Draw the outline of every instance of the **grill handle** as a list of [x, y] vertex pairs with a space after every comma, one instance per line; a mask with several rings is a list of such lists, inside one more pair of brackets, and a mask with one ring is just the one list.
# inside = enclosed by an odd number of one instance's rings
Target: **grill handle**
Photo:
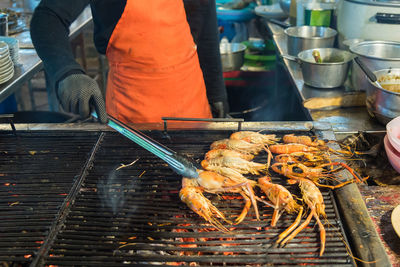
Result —
[[162, 117], [162, 119], [164, 122], [164, 131], [167, 132], [167, 121], [193, 121], [212, 122], [237, 122], [238, 124], [238, 131], [241, 131], [242, 123], [245, 120], [242, 118], [193, 118], [175, 117]]
[[0, 122], [4, 120], [8, 122], [10, 125], [12, 129], [14, 135], [18, 135], [16, 133], [16, 129], [13, 121], [14, 115], [12, 114], [0, 114]]
[[[141, 132], [112, 117], [108, 115], [108, 126], [120, 133], [124, 136], [137, 144], [160, 158], [166, 162], [176, 173], [182, 176], [190, 178], [197, 178], [198, 174], [197, 169], [194, 163], [188, 158], [182, 155], [181, 155], [165, 146], [152, 139]], [[94, 111], [91, 115], [97, 119], [97, 115]]]

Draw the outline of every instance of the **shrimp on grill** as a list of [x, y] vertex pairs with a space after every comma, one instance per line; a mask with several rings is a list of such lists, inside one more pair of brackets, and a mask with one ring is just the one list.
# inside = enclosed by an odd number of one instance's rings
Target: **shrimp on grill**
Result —
[[264, 150], [268, 153], [268, 157], [267, 162], [269, 168], [270, 164], [270, 163], [273, 157], [271, 152], [268, 147], [268, 145], [275, 144], [278, 140], [279, 142], [279, 138], [277, 138], [275, 134], [269, 134], [269, 135], [258, 133], [260, 132], [244, 131], [241, 131], [231, 134], [230, 139], [235, 140], [240, 140], [248, 142], [254, 144], [265, 145]]
[[329, 160], [325, 157], [323, 155], [319, 155], [314, 153], [306, 152], [294, 152], [290, 154], [280, 154], [275, 157], [275, 161], [277, 162], [284, 163], [294, 162], [295, 163], [301, 163], [308, 167], [315, 167], [319, 165], [329, 162]]
[[341, 146], [341, 150], [337, 150], [330, 147], [327, 144], [331, 142], [336, 142], [334, 141], [327, 141], [321, 140], [314, 136], [313, 137], [307, 136], [296, 136], [293, 134], [288, 134], [283, 137], [283, 142], [287, 144], [300, 144], [316, 148], [321, 151], [328, 151], [335, 154], [342, 156], [350, 157], [354, 154], [357, 154], [357, 152], [352, 150], [350, 147], [337, 143]]
[[321, 151], [317, 148], [308, 146], [303, 144], [291, 143], [289, 144], [277, 144], [269, 146], [269, 150], [273, 153], [278, 154], [290, 154], [296, 152], [319, 152]]
[[239, 131], [232, 134], [231, 133], [230, 139], [235, 140], [242, 140], [250, 143], [257, 144], [269, 145], [274, 144], [278, 141], [279, 141], [279, 137], [278, 139], [275, 134], [269, 134], [269, 135], [258, 133], [260, 132], [246, 131]]
[[205, 159], [208, 160], [219, 157], [224, 157], [228, 156], [233, 157], [238, 157], [247, 160], [252, 160], [254, 157], [254, 155], [250, 154], [244, 154], [234, 150], [224, 149], [212, 149], [205, 154]]
[[307, 146], [316, 147], [324, 147], [326, 146], [326, 142], [317, 138], [318, 137], [312, 136], [314, 137], [306, 136], [296, 136], [293, 134], [288, 134], [283, 136], [283, 142], [287, 144], [289, 143], [293, 143], [302, 144]]
[[221, 231], [228, 232], [229, 230], [216, 219], [215, 216], [219, 217], [227, 223], [232, 224], [229, 220], [227, 220], [223, 214], [203, 195], [203, 190], [197, 183], [195, 179], [187, 178], [182, 178], [182, 188], [179, 193], [181, 200], [186, 203], [189, 208], [207, 221], [212, 225]]
[[243, 174], [248, 174], [248, 173], [257, 175], [263, 172], [267, 172], [269, 166], [266, 164], [258, 163], [250, 161], [237, 157], [231, 157], [227, 156], [225, 157], [221, 157], [215, 158], [208, 160], [203, 160], [200, 165], [206, 170], [218, 172], [221, 167], [226, 167], [234, 169]]
[[210, 171], [199, 171], [199, 176], [196, 180], [200, 186], [204, 189], [205, 192], [217, 194], [220, 193], [224, 193], [228, 192], [241, 194], [245, 201], [245, 205], [240, 215], [235, 220], [237, 224], [243, 221], [247, 214], [252, 204], [253, 205], [257, 220], [259, 220], [259, 214], [256, 201], [256, 197], [253, 189], [257, 182], [248, 179], [243, 176], [239, 173], [226, 167], [225, 174], [230, 176], [226, 176]]
[[249, 154], [256, 155], [263, 150], [267, 149], [266, 148], [263, 144], [253, 144], [242, 140], [226, 139], [222, 139], [224, 140], [219, 140], [212, 143], [210, 147], [210, 149], [225, 149], [234, 150], [243, 154]]
[[340, 183], [336, 185], [332, 185], [320, 184], [319, 181], [321, 179], [332, 179], [333, 177], [332, 173], [338, 170], [328, 171], [321, 167], [336, 165], [340, 165], [348, 169], [353, 176], [358, 181], [359, 179], [353, 170], [344, 163], [336, 162], [321, 165], [320, 168], [314, 168], [308, 167], [300, 163], [288, 162], [290, 163], [281, 163], [277, 162], [271, 166], [272, 170], [279, 174], [280, 174], [292, 179], [308, 179], [312, 181], [316, 185], [322, 187], [326, 187], [332, 189], [339, 188], [355, 181], [353, 179]]
[[293, 198], [292, 194], [282, 185], [272, 183], [270, 176], [265, 176], [258, 179], [258, 186], [266, 195], [275, 207], [271, 222], [271, 226], [275, 226], [280, 217], [282, 212], [285, 211], [291, 214], [298, 211], [298, 219], [296, 219], [295, 223], [291, 225], [288, 229], [294, 229], [298, 224], [301, 218], [302, 213], [303, 209]]
[[280, 242], [280, 245], [284, 245], [291, 240], [310, 223], [312, 217], [314, 217], [318, 224], [320, 231], [320, 237], [321, 247], [319, 256], [322, 256], [324, 252], [325, 248], [326, 232], [324, 226], [320, 220], [319, 216], [326, 217], [325, 210], [325, 205], [323, 201], [323, 197], [320, 191], [314, 183], [307, 179], [293, 179], [288, 182], [292, 184], [298, 183], [302, 193], [304, 203], [307, 205], [310, 210], [310, 213], [304, 222], [297, 228]]

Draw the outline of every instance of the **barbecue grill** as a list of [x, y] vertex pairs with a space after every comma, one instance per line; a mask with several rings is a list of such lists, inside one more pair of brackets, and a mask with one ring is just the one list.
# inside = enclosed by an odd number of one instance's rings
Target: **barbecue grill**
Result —
[[[320, 246], [318, 227], [314, 227], [315, 221], [283, 248], [273, 245], [277, 235], [293, 222], [295, 215], [283, 214], [275, 228], [270, 226], [273, 209], [259, 204], [261, 221], [257, 221], [252, 209], [242, 224], [227, 226], [231, 231], [227, 233], [217, 231], [180, 201], [178, 194], [181, 187], [181, 179], [161, 160], [115, 132], [102, 126], [57, 124], [16, 125], [16, 132], [12, 131], [10, 125], [0, 124], [0, 152], [1, 156], [0, 185], [0, 266], [33, 266], [98, 265], [115, 266], [144, 264], [151, 265], [196, 265], [200, 266], [231, 265], [259, 266], [264, 265], [299, 265], [354, 266], [355, 262], [349, 253], [368, 261], [375, 261], [377, 266], [391, 266], [382, 245], [373, 227], [356, 185], [352, 184], [335, 191], [322, 189], [328, 217], [324, 223], [327, 229], [326, 251], [322, 257], [318, 257]], [[141, 125], [135, 126], [155, 140], [198, 161], [202, 159], [212, 141], [229, 137], [231, 133], [239, 129], [236, 123], [171, 123], [167, 125]], [[288, 133], [315, 135], [324, 139], [335, 139], [327, 123], [244, 122], [239, 125], [244, 130], [263, 130], [280, 135]], [[244, 201], [236, 193], [219, 196], [209, 194], [208, 198], [228, 217], [238, 216]], [[273, 174], [273, 182], [287, 185], [285, 179]], [[260, 155], [255, 160], [261, 162], [266, 161], [266, 155]], [[288, 185], [289, 190], [296, 193], [297, 187]], [[134, 161], [130, 166], [118, 169], [122, 164], [127, 165]], [[351, 246], [346, 248], [345, 242]]]

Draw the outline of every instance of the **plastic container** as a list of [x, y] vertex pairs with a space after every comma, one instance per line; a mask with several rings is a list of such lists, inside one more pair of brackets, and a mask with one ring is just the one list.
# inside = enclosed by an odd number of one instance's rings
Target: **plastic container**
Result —
[[400, 152], [396, 151], [396, 150], [390, 143], [388, 139], [388, 138], [387, 134], [384, 139], [384, 145], [387, 156], [390, 163], [395, 170], [400, 173]]
[[400, 116], [399, 116], [390, 121], [386, 126], [387, 133], [388, 139], [389, 140], [391, 145], [399, 152], [400, 152]]
[[296, 25], [299, 26], [305, 25], [314, 26], [319, 26], [330, 27], [333, 20], [333, 15], [335, 7], [335, 2], [316, 0], [297, 0], [296, 9]]
[[235, 22], [246, 22], [256, 17], [255, 13], [254, 15], [254, 10], [255, 4], [251, 3], [248, 7], [241, 9], [227, 9], [223, 8], [224, 4], [230, 1], [231, 0], [217, 0], [216, 3], [216, 8], [217, 16], [218, 20], [221, 20]]
[[229, 41], [240, 42], [248, 38], [248, 34], [246, 24], [247, 22], [256, 17], [254, 11], [255, 3], [251, 3], [250, 5], [245, 8], [236, 10], [223, 8], [224, 4], [231, 0], [216, 0], [216, 10], [217, 14], [218, 26], [223, 28], [223, 32], [220, 34], [220, 38], [227, 37]]
[[310, 4], [305, 4], [304, 7], [304, 23], [305, 25], [316, 26], [331, 27], [333, 21], [334, 3], [312, 3]]

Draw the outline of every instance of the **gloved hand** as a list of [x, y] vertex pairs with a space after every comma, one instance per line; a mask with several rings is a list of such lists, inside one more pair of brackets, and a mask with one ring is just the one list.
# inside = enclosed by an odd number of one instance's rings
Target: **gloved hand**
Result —
[[90, 107], [94, 107], [98, 116], [99, 121], [102, 123], [107, 123], [107, 115], [105, 106], [105, 102], [97, 82], [88, 76], [84, 74], [71, 74], [59, 82], [57, 90], [57, 96], [62, 106], [65, 111], [74, 113], [79, 115], [83, 118], [89, 117], [90, 113]]
[[229, 111], [229, 105], [227, 101], [217, 101], [219, 102], [214, 102], [210, 104], [211, 109], [213, 117], [216, 118], [226, 118]]

